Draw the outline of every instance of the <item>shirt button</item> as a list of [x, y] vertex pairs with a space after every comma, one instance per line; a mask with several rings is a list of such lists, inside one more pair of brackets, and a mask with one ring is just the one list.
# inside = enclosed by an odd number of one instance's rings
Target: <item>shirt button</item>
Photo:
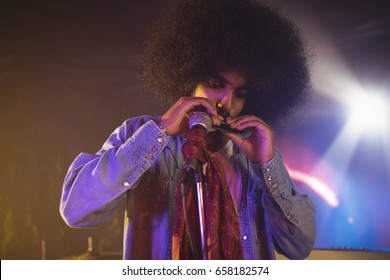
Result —
[[242, 237], [243, 240], [247, 240], [248, 238], [248, 237], [245, 233]]
[[126, 181], [126, 182], [123, 183], [123, 186], [127, 188], [130, 187], [130, 183]]
[[273, 190], [277, 188], [279, 186], [275, 183], [274, 182], [271, 186], [271, 190], [272, 188]]
[[157, 140], [160, 144], [161, 143], [164, 141], [164, 137], [161, 136], [157, 138]]
[[268, 176], [267, 179], [269, 181], [273, 180], [272, 179], [272, 176]]

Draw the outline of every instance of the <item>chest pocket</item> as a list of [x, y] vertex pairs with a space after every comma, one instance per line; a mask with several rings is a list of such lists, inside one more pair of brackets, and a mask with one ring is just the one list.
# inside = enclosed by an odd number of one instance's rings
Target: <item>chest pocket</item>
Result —
[[168, 210], [168, 196], [169, 180], [158, 175], [148, 172], [143, 175], [137, 188], [129, 191], [128, 196], [128, 212], [129, 222], [132, 223], [135, 228], [139, 230], [147, 230], [160, 226], [162, 215], [166, 214]]

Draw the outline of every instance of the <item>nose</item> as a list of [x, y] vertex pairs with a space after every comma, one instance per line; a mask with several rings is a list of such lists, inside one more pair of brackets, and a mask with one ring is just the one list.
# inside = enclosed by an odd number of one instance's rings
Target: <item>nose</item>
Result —
[[229, 89], [226, 90], [222, 92], [221, 93], [218, 100], [218, 106], [223, 108], [224, 110], [229, 111], [233, 108], [234, 98], [234, 94], [233, 90]]

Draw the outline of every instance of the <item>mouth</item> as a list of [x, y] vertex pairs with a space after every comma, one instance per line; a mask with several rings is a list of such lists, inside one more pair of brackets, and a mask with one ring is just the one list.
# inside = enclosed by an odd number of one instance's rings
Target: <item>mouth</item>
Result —
[[229, 116], [230, 118], [230, 114], [227, 110], [226, 111], [223, 107], [221, 103], [218, 103], [217, 106], [217, 113], [224, 118], [224, 123]]
[[220, 102], [217, 105], [217, 112], [222, 118], [223, 116], [223, 120], [219, 126], [213, 125], [212, 127], [222, 132], [234, 133], [236, 134], [241, 132], [240, 130], [232, 128], [228, 125], [226, 123], [226, 119], [230, 117], [230, 113], [223, 108]]
[[211, 127], [222, 132], [232, 133], [237, 134], [241, 132], [240, 130], [234, 129], [230, 127], [230, 126], [226, 124], [226, 120], [229, 116], [230, 118], [230, 113], [226, 110], [223, 107], [221, 103], [218, 103], [217, 106], [217, 114], [223, 117], [223, 120], [219, 126], [212, 125], [214, 126]]
[[219, 102], [217, 105], [217, 114], [223, 117], [223, 121], [221, 121], [219, 126], [214, 125], [213, 124], [212, 129], [221, 133], [230, 133], [235, 134], [244, 139], [250, 137], [251, 133], [250, 129], [248, 129], [240, 130], [231, 128], [226, 122], [226, 119], [230, 117], [230, 113], [226, 110], [223, 107]]

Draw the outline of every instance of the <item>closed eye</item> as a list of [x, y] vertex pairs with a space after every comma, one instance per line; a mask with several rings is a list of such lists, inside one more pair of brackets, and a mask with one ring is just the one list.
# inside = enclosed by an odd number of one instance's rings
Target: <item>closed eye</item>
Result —
[[[222, 77], [218, 75], [212, 75], [207, 81], [208, 86], [213, 89], [224, 89], [225, 87], [230, 85], [228, 81]], [[238, 98], [242, 99], [246, 99], [253, 93], [253, 89], [249, 84], [245, 84], [235, 89], [234, 90], [234, 95]]]
[[239, 89], [235, 91], [235, 93], [236, 97], [244, 99], [247, 99], [251, 93], [252, 91], [249, 89]]
[[222, 81], [215, 78], [210, 78], [208, 81], [208, 83], [211, 88], [218, 89], [222, 89], [225, 85], [226, 84]]

